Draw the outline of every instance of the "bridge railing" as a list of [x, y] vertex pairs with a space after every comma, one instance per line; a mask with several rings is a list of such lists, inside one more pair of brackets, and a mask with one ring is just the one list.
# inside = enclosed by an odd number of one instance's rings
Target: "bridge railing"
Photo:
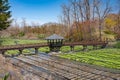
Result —
[[71, 45], [71, 46], [74, 45], [103, 45], [108, 43], [105, 41], [82, 41], [80, 42], [69, 42], [63, 43], [64, 46]]
[[22, 44], [12, 45], [8, 45], [0, 46], [0, 50], [7, 49], [5, 50], [10, 49], [15, 49], [23, 48], [27, 48], [31, 47], [29, 48], [34, 47], [32, 48], [37, 47], [42, 47], [47, 46], [47, 43], [37, 43], [33, 44]]
[[[22, 54], [22, 51], [25, 49], [30, 48], [34, 48], [35, 49], [35, 53], [38, 53], [38, 49], [41, 47], [45, 47], [50, 46], [46, 43], [37, 43], [33, 44], [22, 44], [12, 45], [0, 46], [0, 50], [3, 55], [7, 50], [19, 50], [19, 53]], [[93, 46], [94, 49], [97, 49], [97, 46], [100, 45], [102, 49], [103, 48], [107, 45], [107, 42], [105, 41], [82, 41], [80, 42], [67, 42], [63, 43], [62, 47], [63, 46], [70, 46], [72, 52], [74, 50], [74, 46], [80, 45], [83, 46], [83, 50], [84, 50], [88, 47], [86, 46]]]

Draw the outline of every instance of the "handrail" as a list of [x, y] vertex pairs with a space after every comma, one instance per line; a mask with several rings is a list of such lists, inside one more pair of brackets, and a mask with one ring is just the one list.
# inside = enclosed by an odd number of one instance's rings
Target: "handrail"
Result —
[[[24, 48], [22, 49], [29, 48], [34, 48], [39, 47], [43, 47], [50, 46], [46, 43], [36, 43], [34, 44], [22, 44], [12, 45], [0, 46], [0, 50], [12, 50], [19, 49]], [[108, 43], [105, 41], [89, 41], [85, 42], [87, 41], [84, 41], [80, 42], [67, 42], [63, 43], [62, 47], [63, 46], [69, 46], [82, 45], [87, 45], [85, 46], [92, 45], [105, 45]]]

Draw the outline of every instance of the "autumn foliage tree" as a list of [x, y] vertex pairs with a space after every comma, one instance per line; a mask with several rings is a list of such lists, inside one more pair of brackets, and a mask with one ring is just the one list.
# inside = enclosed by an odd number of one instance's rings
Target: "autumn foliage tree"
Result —
[[110, 34], [114, 34], [115, 30], [115, 29], [117, 26], [117, 15], [113, 14], [109, 14], [111, 15], [108, 15], [104, 21], [105, 23], [105, 27], [104, 32]]

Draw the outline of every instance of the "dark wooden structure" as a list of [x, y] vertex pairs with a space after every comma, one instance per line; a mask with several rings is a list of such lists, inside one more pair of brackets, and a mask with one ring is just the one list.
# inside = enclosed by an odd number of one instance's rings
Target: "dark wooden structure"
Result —
[[12, 45], [0, 46], [0, 53], [2, 53], [4, 55], [7, 50], [18, 50], [19, 52], [18, 56], [19, 55], [22, 54], [24, 49], [33, 48], [34, 48], [36, 55], [38, 53], [38, 49], [41, 47], [47, 47], [49, 45], [45, 43], [38, 43], [36, 44], [22, 44]]
[[60, 47], [61, 48], [63, 44], [63, 40], [64, 38], [58, 35], [54, 34], [46, 38], [48, 45], [50, 49], [50, 51], [56, 51], [54, 52], [60, 51]]
[[90, 41], [86, 42], [86, 41], [81, 42], [83, 41], [79, 42], [73, 42], [63, 43], [63, 37], [62, 37], [58, 39], [53, 38], [55, 39], [47, 39], [48, 41], [48, 43], [44, 43], [30, 44], [22, 44], [12, 45], [0, 46], [0, 54], [4, 54], [2, 55], [6, 56], [5, 53], [7, 50], [18, 50], [19, 52], [19, 54], [17, 55], [12, 55], [14, 58], [14, 56], [18, 56], [18, 55], [22, 54], [24, 49], [33, 48], [34, 48], [34, 50], [36, 54], [39, 53], [38, 50], [40, 47], [48, 47], [49, 46], [50, 47], [50, 51], [59, 51], [62, 46], [70, 46], [72, 52], [73, 50], [74, 52], [74, 47], [79, 45], [83, 46], [83, 50], [86, 50], [87, 46], [93, 46], [93, 49], [97, 49], [97, 46], [101, 46], [101, 48], [105, 48], [108, 43], [109, 42], [103, 41]]

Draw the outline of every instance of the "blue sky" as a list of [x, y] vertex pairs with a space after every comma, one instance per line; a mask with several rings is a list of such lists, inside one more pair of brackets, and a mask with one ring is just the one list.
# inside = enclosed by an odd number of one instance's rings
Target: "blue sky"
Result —
[[18, 22], [21, 22], [22, 18], [25, 18], [28, 23], [34, 22], [37, 23], [43, 24], [49, 22], [58, 22], [58, 16], [60, 15], [61, 11], [61, 7], [62, 3], [66, 3], [67, 0], [10, 0], [9, 2], [11, 6], [12, 16], [12, 18], [17, 19]]
[[[32, 22], [42, 24], [50, 22], [58, 22], [58, 18], [61, 14], [61, 6], [63, 3], [67, 3], [67, 0], [9, 0], [11, 7], [12, 14], [12, 18], [17, 19], [18, 22], [21, 22], [22, 18], [26, 19], [26, 21], [30, 24]], [[112, 1], [111, 4], [112, 5], [114, 5], [114, 1], [116, 0], [110, 0]], [[105, 1], [107, 0], [103, 0]]]

